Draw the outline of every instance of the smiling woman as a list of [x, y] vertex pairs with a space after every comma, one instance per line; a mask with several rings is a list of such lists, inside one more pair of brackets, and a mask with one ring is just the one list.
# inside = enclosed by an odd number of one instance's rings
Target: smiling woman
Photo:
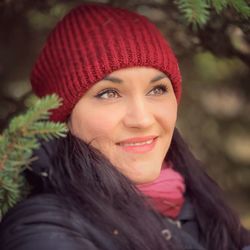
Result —
[[[113, 72], [97, 83], [85, 93], [72, 110], [69, 121], [69, 126], [72, 133], [86, 142], [98, 149], [126, 176], [135, 183], [143, 183], [153, 181], [159, 176], [164, 159], [169, 148], [175, 126], [177, 115], [177, 103], [174, 91], [171, 83], [167, 76], [154, 68], [140, 67], [134, 67], [118, 70]], [[101, 120], [102, 126], [99, 125]]]
[[58, 94], [63, 100], [63, 105], [52, 111], [51, 120], [66, 122], [69, 128], [69, 132], [66, 138], [42, 144], [41, 148], [33, 154], [39, 159], [25, 172], [28, 181], [33, 188], [30, 197], [21, 202], [4, 217], [0, 225], [0, 250], [7, 250], [81, 250], [116, 250], [249, 250], [250, 239], [249, 234], [241, 225], [239, 220], [225, 202], [221, 191], [215, 182], [208, 177], [183, 140], [176, 127], [177, 112], [181, 94], [181, 76], [176, 58], [168, 43], [156, 27], [141, 15], [125, 10], [104, 5], [85, 4], [77, 7], [68, 13], [56, 26], [49, 36], [31, 72], [31, 84], [34, 91], [39, 97], [54, 93]]

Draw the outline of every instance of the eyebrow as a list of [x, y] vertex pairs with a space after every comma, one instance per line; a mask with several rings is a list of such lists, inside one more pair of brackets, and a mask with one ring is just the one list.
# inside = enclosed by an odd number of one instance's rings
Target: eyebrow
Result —
[[[121, 83], [124, 81], [119, 78], [107, 75], [107, 76], [103, 78], [103, 80], [112, 81], [110, 82], [117, 83]], [[153, 83], [165, 78], [169, 78], [164, 74], [162, 72], [162, 74], [155, 76], [152, 80], [151, 78], [150, 83]]]
[[163, 73], [157, 76], [152, 79], [151, 79], [150, 83], [153, 83], [165, 78], [169, 78], [164, 74]]
[[107, 80], [112, 82], [115, 83], [122, 83], [123, 81], [121, 79], [107, 75], [107, 76], [104, 77], [103, 80]]

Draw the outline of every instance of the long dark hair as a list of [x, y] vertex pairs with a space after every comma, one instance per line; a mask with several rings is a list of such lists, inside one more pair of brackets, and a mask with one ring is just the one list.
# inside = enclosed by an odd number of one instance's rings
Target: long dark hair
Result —
[[208, 176], [202, 167], [202, 164], [196, 159], [176, 128], [170, 148], [167, 155], [168, 160], [172, 162], [175, 169], [182, 174], [185, 179], [186, 187], [186, 194], [191, 200], [194, 206], [198, 221], [199, 227], [206, 249], [213, 250], [217, 249], [224, 250], [237, 250], [241, 249], [246, 245], [250, 244], [250, 235], [248, 231], [242, 227], [239, 218], [231, 208], [227, 204], [223, 196], [222, 190], [215, 181]]
[[[115, 168], [100, 152], [69, 133], [67, 138], [61, 140], [55, 157], [52, 166], [49, 170], [49, 187], [61, 197], [70, 200], [66, 203], [80, 213], [84, 210], [84, 215], [90, 222], [95, 224], [105, 232], [111, 235], [115, 233], [113, 236], [120, 249], [152, 250], [171, 249], [180, 249], [176, 242], [166, 241], [160, 232], [166, 227], [162, 223], [160, 217], [155, 213], [149, 210], [143, 198], [138, 192], [132, 183]], [[211, 250], [238, 250], [250, 242], [249, 233], [241, 226], [238, 218], [226, 204], [221, 191], [217, 184], [204, 172], [199, 161], [192, 154], [176, 128], [172, 140], [166, 159], [172, 162], [175, 169], [183, 175], [185, 179], [187, 189], [186, 194], [192, 202], [196, 212], [201, 233], [206, 249]]]
[[[51, 190], [59, 196], [69, 208], [81, 215], [105, 234], [109, 237], [113, 237], [117, 249], [126, 250], [182, 250], [181, 245], [172, 237], [170, 241], [162, 232], [168, 226], [156, 212], [149, 209], [146, 201], [135, 187], [130, 180], [120, 173], [101, 152], [69, 133], [65, 139], [61, 139], [58, 143], [57, 151], [52, 158], [52, 163], [49, 168], [48, 179], [49, 183], [46, 184], [46, 189]], [[103, 246], [99, 246], [101, 250]]]

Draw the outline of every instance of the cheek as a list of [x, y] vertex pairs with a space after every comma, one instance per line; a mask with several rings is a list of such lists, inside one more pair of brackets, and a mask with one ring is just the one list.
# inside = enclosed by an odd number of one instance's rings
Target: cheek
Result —
[[171, 130], [175, 128], [177, 117], [177, 104], [174, 100], [173, 102], [168, 102], [158, 107], [156, 115], [158, 121], [165, 130]]
[[119, 119], [117, 115], [114, 115], [114, 112], [110, 112], [99, 108], [96, 109], [92, 107], [90, 108], [80, 109], [76, 109], [72, 112], [71, 121], [72, 126], [71, 131], [73, 134], [87, 142], [98, 139], [105, 138], [112, 141], [111, 135], [115, 128], [119, 122]]

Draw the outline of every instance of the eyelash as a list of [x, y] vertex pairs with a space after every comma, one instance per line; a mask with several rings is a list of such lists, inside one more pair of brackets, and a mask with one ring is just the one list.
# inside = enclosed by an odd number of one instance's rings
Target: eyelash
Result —
[[168, 91], [168, 87], [167, 86], [163, 84], [158, 84], [160, 85], [156, 85], [149, 93], [154, 90], [159, 89], [162, 91], [162, 94], [157, 94], [157, 96], [166, 94]]
[[[103, 99], [107, 99], [109, 98], [104, 98], [103, 95], [106, 94], [112, 93], [119, 96], [118, 97], [120, 97], [119, 91], [116, 89], [112, 88], [108, 88], [103, 90], [95, 96], [96, 98]], [[163, 92], [160, 94], [155, 94], [158, 96], [166, 94], [168, 92], [168, 88], [167, 86], [163, 84], [160, 84], [153, 87], [153, 89], [148, 92], [148, 94], [153, 91], [157, 89], [159, 89]], [[117, 97], [113, 97], [116, 98], [117, 98]]]
[[118, 90], [111, 88], [107, 88], [109, 89], [105, 89], [103, 90], [94, 97], [102, 99], [107, 99], [109, 98], [105, 98], [101, 97], [105, 94], [112, 93], [119, 95], [120, 98], [119, 92], [118, 94]]

